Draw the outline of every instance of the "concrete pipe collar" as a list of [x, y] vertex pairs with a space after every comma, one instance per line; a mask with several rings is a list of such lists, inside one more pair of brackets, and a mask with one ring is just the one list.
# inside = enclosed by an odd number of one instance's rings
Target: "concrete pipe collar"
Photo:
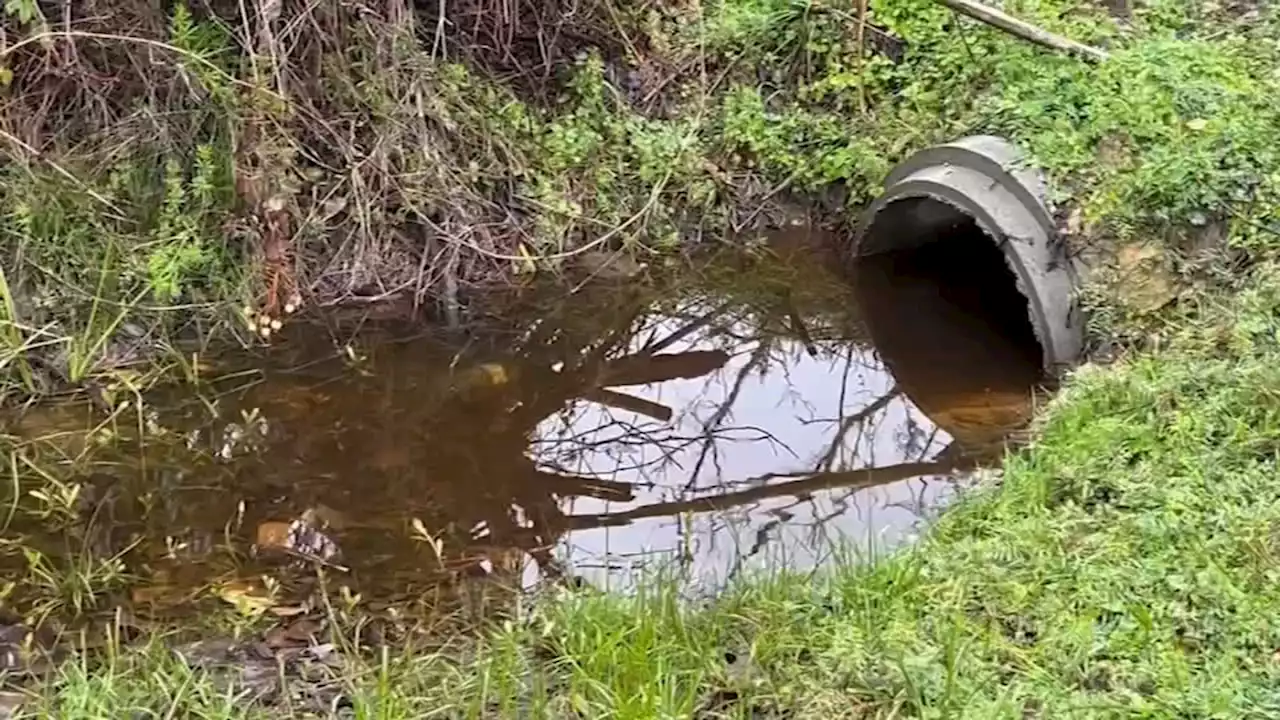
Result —
[[1054, 375], [1077, 362], [1082, 348], [1082, 325], [1075, 292], [1076, 279], [1073, 267], [1063, 251], [1047, 201], [1047, 184], [1042, 173], [1026, 164], [1017, 148], [1002, 138], [991, 136], [972, 136], [924, 150], [901, 163], [887, 176], [884, 191], [861, 217], [853, 246], [854, 260], [880, 254], [919, 249], [931, 243], [948, 243], [961, 226], [976, 226], [1000, 251], [1025, 301], [1031, 327], [1040, 346], [1044, 369]]

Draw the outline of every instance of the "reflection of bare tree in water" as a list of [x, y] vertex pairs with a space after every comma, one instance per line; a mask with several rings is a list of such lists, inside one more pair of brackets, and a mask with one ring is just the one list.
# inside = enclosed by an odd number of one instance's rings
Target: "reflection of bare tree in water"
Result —
[[[747, 260], [697, 268], [698, 277], [666, 288], [590, 286], [530, 311], [502, 312], [476, 326], [463, 344], [424, 339], [379, 343], [358, 335], [351, 356], [369, 355], [358, 373], [334, 360], [330, 340], [313, 328], [280, 350], [298, 357], [235, 400], [230, 393], [219, 404], [238, 403], [223, 419], [257, 408], [271, 426], [261, 452], [225, 465], [196, 457], [179, 435], [149, 438], [132, 459], [113, 460], [111, 477], [136, 466], [141, 511], [105, 501], [102, 526], [147, 536], [167, 558], [169, 532], [191, 529], [218, 536], [238, 500], [245, 498], [248, 521], [290, 519], [320, 504], [340, 511], [349, 530], [339, 540], [355, 573], [371, 570], [374, 596], [481, 570], [490, 561], [494, 572], [510, 579], [530, 556], [548, 577], [561, 573], [552, 550], [572, 531], [624, 526], [644, 519], [699, 514], [714, 523], [731, 523], [729, 509], [765, 507], [746, 556], [760, 551], [778, 526], [803, 515], [815, 534], [867, 488], [919, 477], [946, 476], [984, 459], [953, 445], [940, 450], [931, 435], [917, 438], [913, 450], [882, 463], [866, 450], [877, 432], [918, 385], [888, 383], [877, 396], [858, 398], [869, 386], [858, 375], [884, 377], [884, 369], [871, 358], [862, 319], [846, 284], [801, 260]], [[840, 383], [835, 414], [801, 421], [822, 443], [801, 459], [766, 427], [750, 427], [737, 417], [756, 377], [792, 386], [789, 372], [801, 363], [821, 363]], [[794, 458], [782, 473], [760, 467], [726, 478], [723, 467], [748, 442]], [[696, 394], [673, 406], [641, 396], [631, 387], [676, 382]], [[438, 544], [404, 542], [416, 519]], [[195, 483], [208, 493], [196, 501]]]
[[725, 509], [771, 498], [791, 496], [807, 497], [819, 491], [836, 488], [863, 489], [927, 475], [944, 475], [972, 466], [974, 460], [970, 458], [927, 462], [904, 463], [888, 466], [845, 471], [784, 474], [772, 474], [752, 479], [757, 482], [766, 483], [778, 480], [785, 481], [745, 490], [725, 492], [709, 496], [649, 505], [632, 510], [606, 514], [573, 516], [572, 527], [578, 529], [622, 525], [644, 518], [671, 516], [689, 512], [705, 512]]
[[[282, 421], [263, 460], [272, 473], [271, 485], [311, 494], [309, 498], [363, 515], [387, 510], [419, 519], [442, 544], [444, 570], [465, 570], [512, 549], [532, 556], [545, 574], [559, 573], [550, 550], [571, 524], [560, 507], [573, 497], [625, 502], [634, 498], [630, 484], [558, 471], [553, 465], [535, 462], [529, 451], [539, 425], [579, 399], [667, 420], [672, 409], [625, 393], [618, 388], [703, 376], [723, 367], [729, 356], [723, 351], [662, 352], [713, 317], [695, 318], [665, 336], [651, 338], [647, 348], [634, 349], [635, 331], [652, 301], [644, 298], [629, 302], [626, 293], [611, 292], [600, 299], [611, 311], [570, 318], [546, 316], [512, 345], [493, 339], [501, 353], [474, 352], [483, 361], [450, 373], [448, 367], [459, 358], [442, 355], [439, 344], [410, 342], [376, 348], [370, 374], [337, 376], [325, 368], [313, 368], [310, 375], [276, 377], [246, 399]], [[665, 442], [629, 424], [618, 423], [615, 442]]]
[[[930, 334], [936, 351], [912, 360], [927, 365], [923, 379], [940, 378], [951, 394], [934, 398], [923, 391], [922, 372], [911, 366], [905, 385], [892, 384], [860, 407], [848, 395], [850, 377], [860, 372], [884, 376], [884, 366], [870, 361], [857, 324], [822, 324], [831, 318], [850, 319], [832, 310], [849, 300], [836, 290], [798, 313], [792, 292], [784, 293], [772, 313], [730, 308], [701, 324], [701, 345], [718, 345], [742, 362], [724, 379], [725, 392], [715, 408], [704, 417], [698, 437], [665, 436], [669, 457], [689, 446], [697, 447], [693, 463], [675, 470], [657, 461], [644, 469], [653, 477], [677, 475], [685, 479], [676, 497], [616, 511], [572, 515], [573, 529], [623, 526], [641, 519], [720, 511], [787, 497], [797, 498], [791, 506], [770, 502], [775, 519], [763, 524], [748, 554], [758, 552], [770, 527], [792, 519], [795, 504], [809, 502], [823, 490], [835, 511], [820, 511], [815, 503], [810, 516], [815, 528], [847, 509], [850, 498], [859, 490], [915, 478], [946, 477], [996, 459], [1005, 449], [1001, 439], [1025, 420], [1031, 389], [1040, 372], [1036, 362], [1022, 363], [1025, 352], [996, 327], [984, 325], [981, 314], [970, 315], [962, 322], [930, 305], [899, 307], [911, 334]], [[756, 376], [786, 377], [801, 350], [810, 357], [844, 363], [837, 417], [810, 420], [825, 425], [820, 431], [830, 438], [825, 450], [795, 472], [761, 475], [730, 483], [724, 477], [721, 459], [735, 451], [732, 431], [752, 430], [758, 439], [773, 440], [764, 428], [733, 428], [735, 409], [745, 386]], [[914, 389], [909, 402], [927, 401], [939, 424], [923, 422], [925, 418], [908, 410], [899, 422], [893, 459], [882, 463], [874, 457], [875, 444], [866, 442], [894, 402], [907, 403], [906, 386]], [[561, 425], [577, 431], [542, 440], [548, 454], [557, 444], [561, 455], [572, 457], [577, 453], [564, 448], [593, 435], [571, 421]], [[948, 353], [949, 344], [964, 348], [975, 343], [988, 348], [982, 373], [974, 372], [968, 351]], [[964, 441], [939, 446], [944, 428], [961, 427]], [[1006, 382], [991, 383], [991, 375], [1008, 374]], [[858, 448], [872, 449], [860, 458]], [[604, 467], [601, 475], [618, 468]]]
[[[754, 440], [772, 441], [766, 429], [733, 427], [733, 411], [749, 376], [783, 371], [793, 359], [784, 355], [784, 349], [796, 347], [793, 340], [771, 336], [752, 338], [737, 334], [728, 354], [746, 356], [746, 360], [727, 382], [727, 394], [702, 425], [702, 433], [691, 436], [668, 435], [662, 438], [669, 456], [689, 446], [698, 449], [692, 468], [674, 468], [658, 462], [645, 469], [657, 477], [674, 475], [687, 476], [678, 498], [610, 512], [575, 514], [567, 519], [573, 530], [624, 526], [646, 518], [673, 517], [693, 513], [713, 513], [789, 497], [797, 499], [793, 505], [772, 508], [773, 518], [761, 526], [746, 556], [760, 552], [775, 526], [795, 519], [790, 509], [801, 503], [813, 503], [817, 494], [840, 490], [842, 495], [830, 499], [835, 509], [824, 514], [813, 505], [814, 533], [829, 519], [846, 511], [848, 498], [858, 491], [914, 478], [950, 475], [973, 467], [981, 458], [950, 448], [937, 449], [934, 434], [925, 436], [913, 453], [903, 453], [905, 461], [879, 466], [845, 456], [848, 448], [861, 446], [892, 403], [903, 396], [895, 385], [851, 413], [842, 412], [847, 405], [842, 393], [839, 417], [811, 421], [825, 425], [817, 431], [831, 437], [824, 450], [810, 461], [809, 468], [785, 473], [770, 473], [729, 482], [723, 476], [718, 459], [733, 451], [743, 429], [754, 433]], [[855, 360], [846, 343], [815, 343], [817, 356], [844, 355], [846, 382]], [[543, 440], [543, 444], [570, 456], [576, 453], [563, 447], [591, 435], [590, 431]], [[699, 478], [709, 466], [713, 471], [710, 487]], [[926, 454], [936, 455], [925, 461]]]
[[[863, 333], [845, 285], [808, 266], [803, 277], [753, 276], [731, 268], [722, 279], [708, 275], [677, 293], [596, 286], [540, 309], [529, 328], [506, 320], [506, 333], [479, 328], [462, 360], [412, 342], [375, 351], [372, 376], [320, 384], [325, 401], [307, 400], [295, 437], [305, 448], [277, 442], [267, 463], [278, 473], [293, 466], [296, 486], [313, 486], [324, 501], [345, 488], [345, 505], [355, 513], [378, 504], [389, 512], [416, 517], [442, 542], [447, 569], [475, 568], [478, 559], [517, 552], [531, 556], [546, 575], [560, 573], [551, 550], [568, 531], [624, 525], [645, 518], [718, 511], [789, 496], [808, 503], [820, 492], [842, 489], [847, 493], [916, 477], [951, 474], [978, 461], [952, 448], [937, 452], [932, 435], [912, 439], [913, 450], [892, 463], [877, 467], [873, 458], [847, 457], [849, 449], [862, 446], [902, 392], [895, 386], [847, 413], [850, 376], [884, 371], [867, 363]], [[783, 376], [803, 355], [844, 368], [838, 417], [810, 420], [830, 440], [795, 472], [763, 474], [734, 481], [722, 479], [720, 461], [742, 441], [777, 443], [766, 428], [735, 426], [734, 409], [751, 377]], [[713, 407], [675, 408], [627, 392], [628, 387], [700, 378], [723, 382], [727, 392]], [[619, 510], [565, 515], [573, 500], [583, 498], [634, 505]], [[676, 496], [635, 507], [636, 494], [665, 480]], [[694, 433], [671, 422], [676, 414], [699, 410], [701, 419]], [[327, 485], [304, 475], [320, 467], [332, 468], [336, 481]], [[256, 401], [267, 408], [281, 392], [276, 382]], [[588, 426], [583, 407], [590, 404], [600, 422]], [[735, 357], [742, 361], [734, 372], [722, 372]], [[677, 467], [680, 456], [695, 458], [689, 466]], [[605, 467], [583, 467], [588, 456]], [[633, 479], [625, 483], [615, 478], [623, 471]]]

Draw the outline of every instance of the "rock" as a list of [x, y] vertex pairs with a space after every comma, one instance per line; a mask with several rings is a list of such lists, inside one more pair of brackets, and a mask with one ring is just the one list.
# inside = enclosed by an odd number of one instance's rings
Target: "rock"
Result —
[[1176, 281], [1164, 252], [1154, 244], [1132, 243], [1118, 248], [1115, 261], [1117, 297], [1124, 306], [1132, 312], [1143, 314], [1154, 312], [1173, 301], [1177, 295]]
[[273, 656], [262, 657], [248, 645], [224, 638], [198, 641], [174, 648], [174, 652], [189, 667], [207, 672], [219, 691], [245, 695], [249, 702], [269, 702], [280, 691], [281, 673]]

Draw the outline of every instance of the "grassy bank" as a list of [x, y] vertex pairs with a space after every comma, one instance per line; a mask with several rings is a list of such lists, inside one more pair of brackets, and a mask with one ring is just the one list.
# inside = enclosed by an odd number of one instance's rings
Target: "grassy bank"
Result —
[[[537, 3], [497, 8], [478, 1], [446, 6], [392, 2], [354, 9], [337, 2], [271, 2], [251, 12], [234, 4], [177, 5], [165, 14], [142, 2], [119, 12], [47, 17], [36, 3], [17, 1], [0, 16], [8, 43], [0, 52], [0, 251], [4, 260], [1, 361], [10, 398], [100, 379], [191, 339], [255, 341], [298, 308], [377, 305], [400, 316], [465, 299], [476, 285], [509, 282], [532, 271], [559, 272], [589, 251], [627, 252], [645, 259], [727, 237], [733, 230], [782, 219], [781, 199], [814, 203], [837, 219], [871, 198], [887, 167], [913, 150], [970, 132], [1002, 132], [1019, 140], [1050, 173], [1074, 244], [1114, 254], [1116, 242], [1138, 238], [1186, 253], [1249, 252], [1268, 245], [1275, 213], [1280, 119], [1273, 104], [1276, 20], [1246, 7], [1147, 2], [1123, 23], [1102, 8], [1057, 0], [1017, 3], [1019, 16], [1113, 53], [1099, 67], [1053, 54], [957, 16], [928, 0], [869, 3], [865, 26], [846, 4], [788, 0], [730, 0], [700, 4]], [[1104, 312], [1108, 329], [1124, 328], [1127, 314]], [[1176, 252], [1158, 262], [1180, 268]]]

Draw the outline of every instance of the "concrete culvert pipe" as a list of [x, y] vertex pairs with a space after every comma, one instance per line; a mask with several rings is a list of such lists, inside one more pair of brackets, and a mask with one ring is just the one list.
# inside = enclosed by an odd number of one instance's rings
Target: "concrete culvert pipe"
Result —
[[[862, 216], [852, 248], [854, 267], [878, 256], [912, 256], [914, 263], [933, 267], [939, 286], [929, 291], [932, 298], [970, 297], [969, 308], [959, 299], [951, 312], [979, 312], [999, 326], [993, 329], [1016, 341], [1019, 333], [1032, 332], [1042, 368], [1053, 376], [1077, 362], [1082, 348], [1082, 322], [1075, 300], [1075, 272], [1057, 240], [1055, 224], [1047, 206], [1045, 178], [1039, 171], [1026, 165], [1017, 147], [996, 136], [973, 136], [922, 151], [902, 163], [887, 176], [884, 192]], [[895, 310], [880, 308], [880, 325], [910, 323], [913, 311], [923, 308], [902, 307]], [[926, 347], [903, 348], [903, 352], [918, 356]], [[882, 353], [895, 354], [876, 337]], [[946, 360], [934, 354], [934, 363]]]

